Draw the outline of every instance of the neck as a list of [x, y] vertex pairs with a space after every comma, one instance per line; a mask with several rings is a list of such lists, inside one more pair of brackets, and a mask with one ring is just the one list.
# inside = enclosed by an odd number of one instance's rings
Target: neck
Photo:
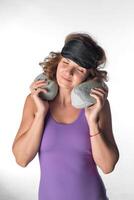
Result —
[[55, 99], [55, 102], [59, 104], [61, 107], [65, 107], [72, 106], [71, 101], [71, 90], [70, 89], [60, 88], [59, 87], [59, 91], [58, 94]]

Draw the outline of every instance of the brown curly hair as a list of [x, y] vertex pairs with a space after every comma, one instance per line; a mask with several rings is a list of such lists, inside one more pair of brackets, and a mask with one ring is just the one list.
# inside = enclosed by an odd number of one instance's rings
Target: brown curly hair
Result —
[[[69, 41], [73, 39], [79, 39], [93, 46], [94, 48], [97, 59], [96, 62], [96, 67], [92, 66], [94, 67], [90, 68], [90, 72], [86, 80], [91, 79], [97, 78], [104, 81], [108, 81], [108, 75], [107, 71], [103, 70], [101, 70], [102, 67], [103, 69], [106, 63], [106, 56], [104, 51], [103, 48], [98, 45], [98, 44], [89, 34], [85, 33], [73, 32], [66, 36], [64, 44], [65, 42], [65, 44]], [[39, 64], [42, 68], [44, 72], [48, 77], [49, 79], [57, 81], [56, 80], [56, 72], [58, 64], [60, 61], [62, 57], [60, 52], [55, 52], [51, 51], [48, 56], [44, 59], [44, 61], [39, 63]]]

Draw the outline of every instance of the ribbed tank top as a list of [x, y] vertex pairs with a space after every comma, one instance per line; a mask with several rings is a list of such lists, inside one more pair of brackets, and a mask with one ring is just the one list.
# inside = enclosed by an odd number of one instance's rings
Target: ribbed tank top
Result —
[[105, 187], [103, 182], [99, 174], [95, 163], [93, 159], [90, 139], [89, 134], [89, 127], [86, 120], [85, 114], [85, 110], [81, 108], [78, 118], [73, 122], [68, 124], [62, 123], [57, 122], [52, 116], [49, 110], [45, 118], [44, 127], [42, 138], [38, 154], [39, 156], [40, 168], [41, 172], [40, 177], [39, 191], [38, 195], [40, 200], [108, 200]]

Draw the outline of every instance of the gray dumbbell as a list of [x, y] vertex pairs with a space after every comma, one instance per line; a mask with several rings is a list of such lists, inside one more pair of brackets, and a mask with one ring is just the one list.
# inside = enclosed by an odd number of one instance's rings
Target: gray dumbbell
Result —
[[96, 99], [94, 97], [90, 96], [90, 93], [91, 89], [96, 87], [97, 88], [101, 88], [108, 89], [108, 87], [103, 81], [95, 80], [89, 80], [87, 81], [82, 83], [74, 88], [73, 89], [71, 93], [71, 95], [72, 105], [77, 108], [83, 108], [88, 107], [94, 104], [95, 102], [96, 104]]
[[58, 86], [56, 82], [52, 80], [48, 79], [48, 77], [43, 73], [39, 74], [34, 80], [35, 81], [41, 80], [45, 80], [47, 81], [47, 85], [40, 87], [43, 89], [47, 89], [48, 92], [46, 93], [41, 92], [39, 93], [39, 97], [43, 100], [53, 100], [57, 94], [58, 90]]

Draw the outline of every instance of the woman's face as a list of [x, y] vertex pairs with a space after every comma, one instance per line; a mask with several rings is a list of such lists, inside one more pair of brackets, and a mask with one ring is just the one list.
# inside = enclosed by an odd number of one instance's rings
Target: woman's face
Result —
[[72, 89], [74, 87], [79, 84], [86, 79], [89, 73], [89, 70], [78, 65], [78, 64], [67, 58], [62, 57], [59, 63], [58, 64], [56, 74], [56, 78], [59, 86], [66, 88]]

